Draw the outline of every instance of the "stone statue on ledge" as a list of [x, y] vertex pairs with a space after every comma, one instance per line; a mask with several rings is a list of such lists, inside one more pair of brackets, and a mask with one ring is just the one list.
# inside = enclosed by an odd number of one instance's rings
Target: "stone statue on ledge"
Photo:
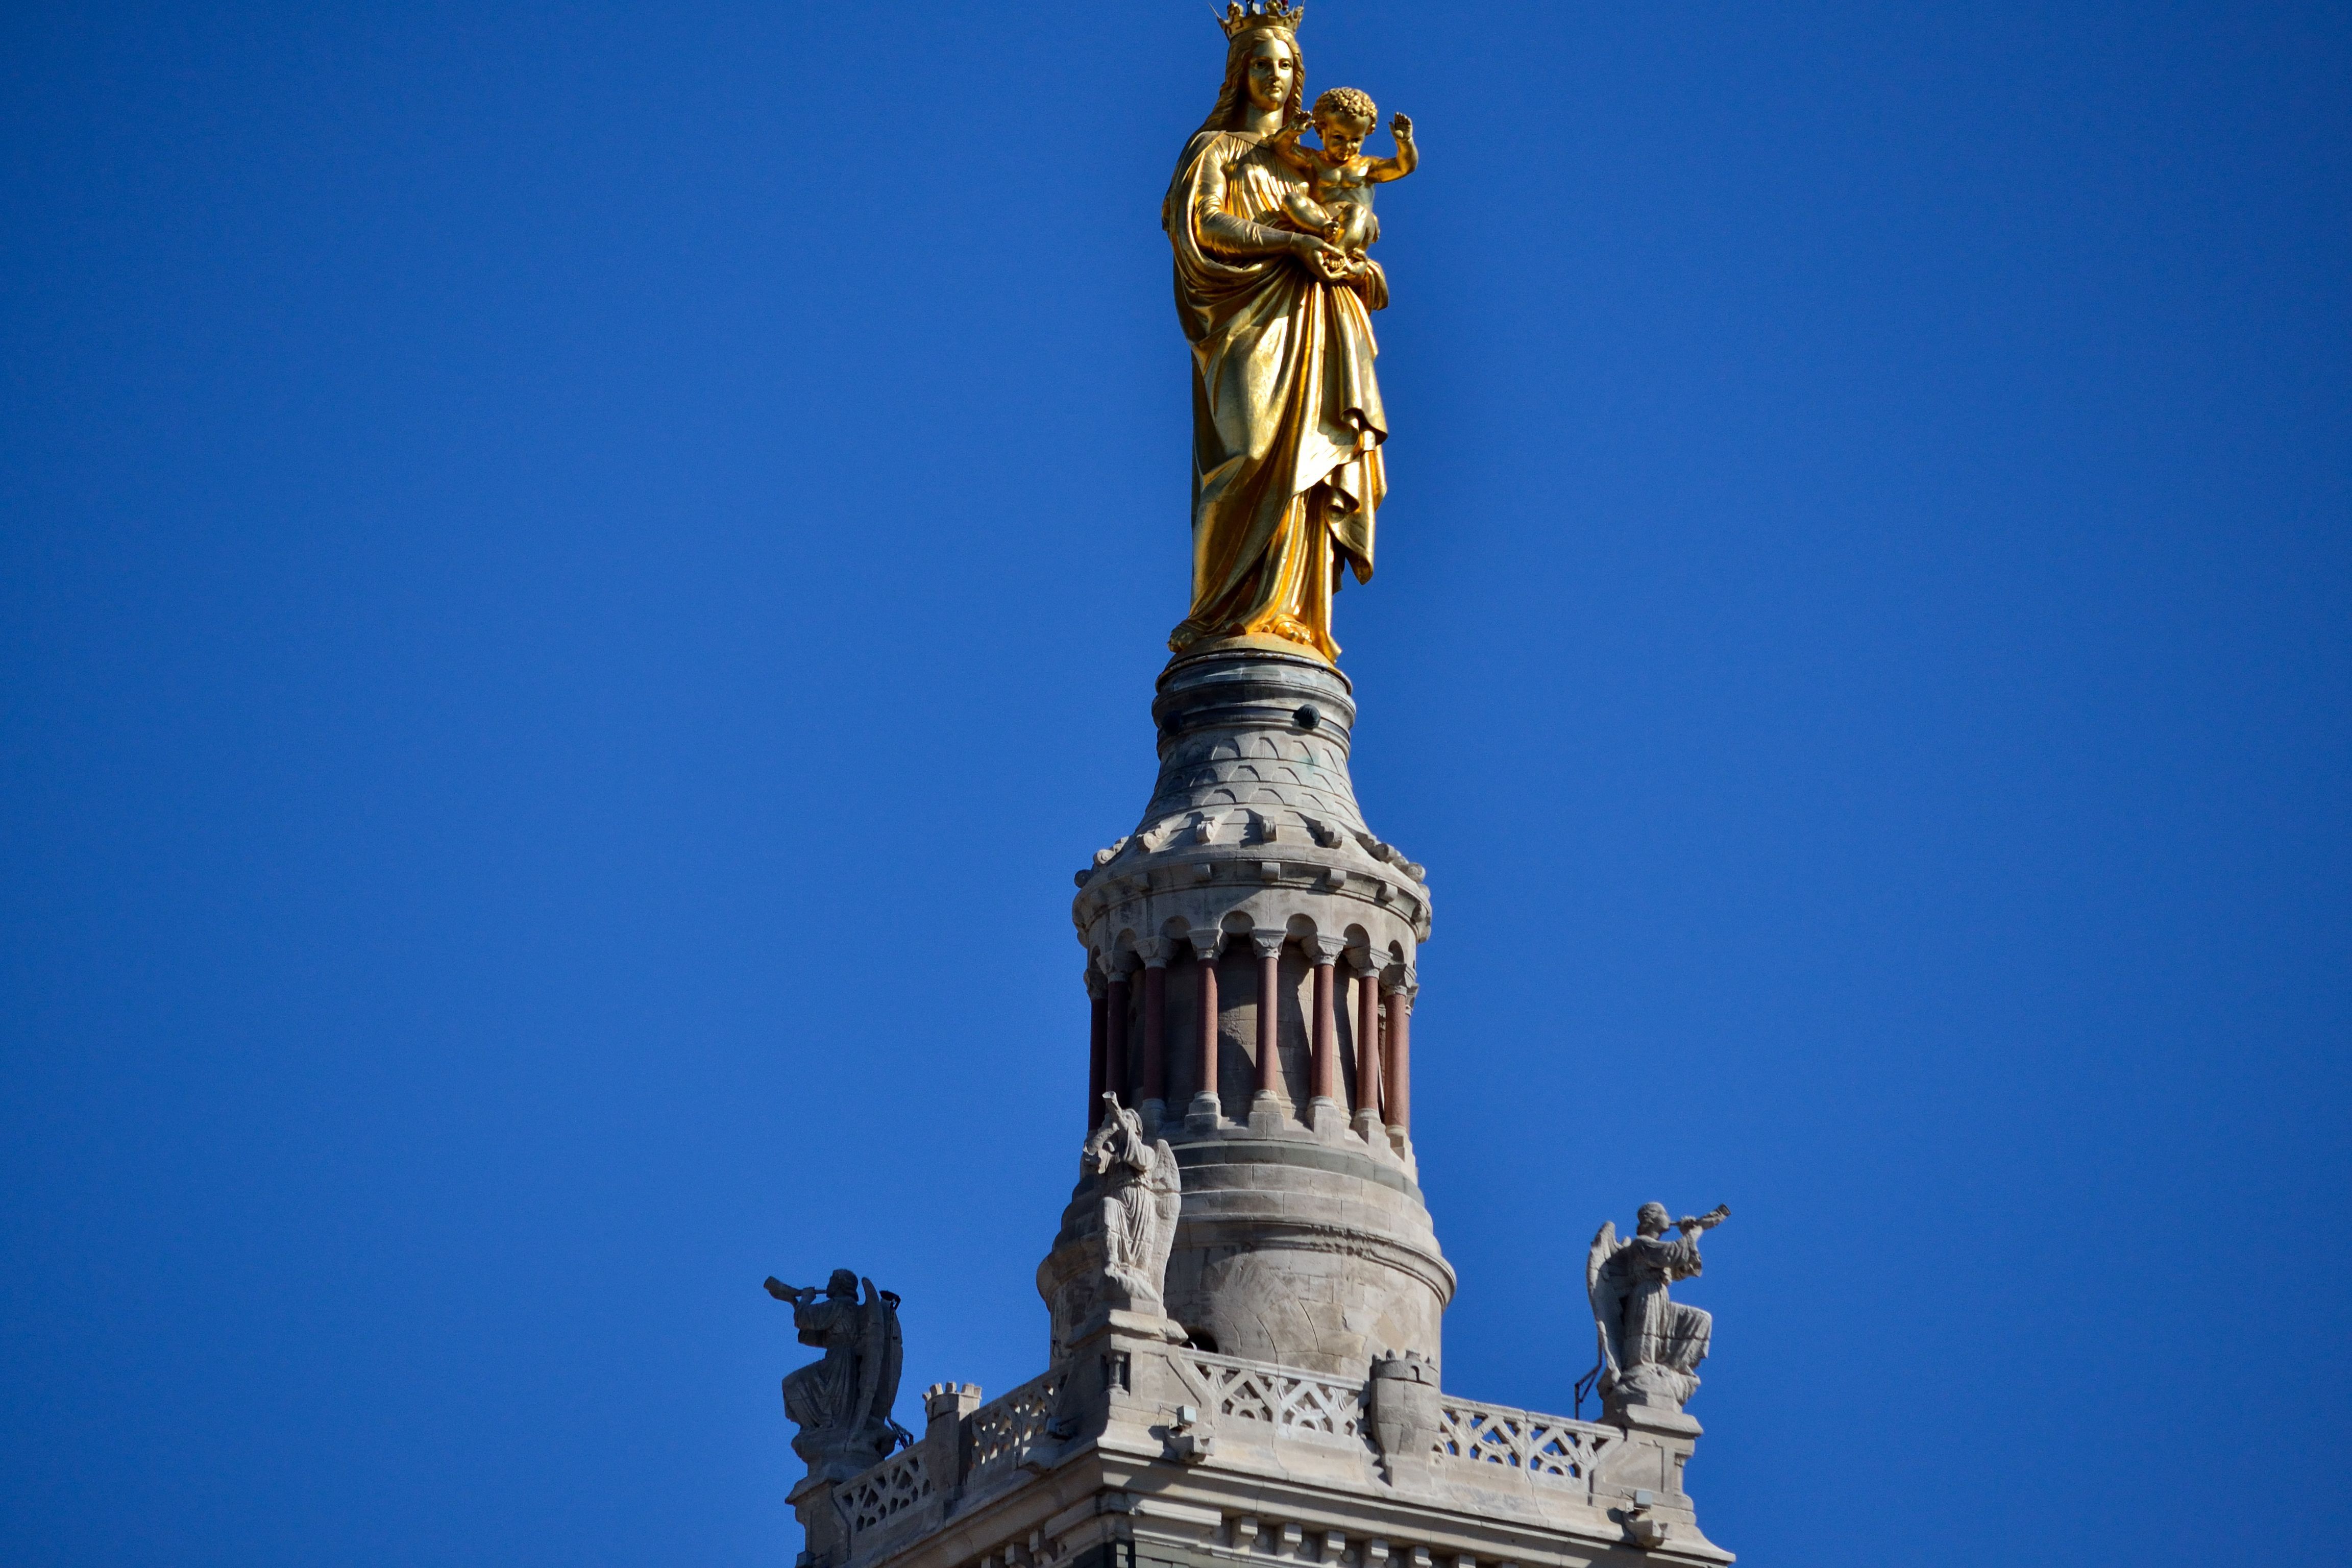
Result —
[[1083, 1173], [1100, 1179], [1104, 1267], [1104, 1306], [1165, 1317], [1163, 1295], [1165, 1273], [1181, 1210], [1181, 1179], [1173, 1152], [1166, 1141], [1147, 1142], [1139, 1113], [1121, 1106], [1115, 1092], [1105, 1092], [1103, 1120], [1083, 1146]]
[[1699, 1275], [1703, 1268], [1696, 1237], [1728, 1217], [1728, 1205], [1671, 1224], [1664, 1205], [1649, 1202], [1638, 1211], [1636, 1237], [1620, 1242], [1612, 1221], [1601, 1225], [1588, 1257], [1588, 1290], [1599, 1336], [1598, 1387], [1606, 1411], [1615, 1417], [1635, 1409], [1678, 1415], [1700, 1383], [1695, 1370], [1707, 1354], [1712, 1318], [1706, 1310], [1669, 1300], [1668, 1288], [1673, 1281]]
[[786, 1414], [801, 1429], [793, 1441], [793, 1449], [808, 1465], [812, 1480], [844, 1480], [869, 1468], [914, 1437], [891, 1418], [903, 1360], [903, 1345], [897, 1312], [900, 1298], [863, 1279], [864, 1300], [859, 1300], [860, 1278], [848, 1269], [835, 1269], [824, 1289], [791, 1287], [772, 1277], [763, 1283], [771, 1296], [792, 1306], [798, 1340], [824, 1350], [824, 1357], [788, 1374], [782, 1384]]

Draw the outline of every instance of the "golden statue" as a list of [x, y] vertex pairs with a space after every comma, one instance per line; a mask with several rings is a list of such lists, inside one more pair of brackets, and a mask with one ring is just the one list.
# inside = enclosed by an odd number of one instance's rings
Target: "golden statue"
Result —
[[[1191, 612], [1169, 639], [1178, 654], [1207, 639], [1275, 637], [1336, 660], [1330, 606], [1344, 567], [1364, 583], [1372, 575], [1375, 512], [1386, 489], [1381, 447], [1388, 433], [1373, 366], [1377, 350], [1368, 311], [1386, 307], [1385, 275], [1365, 250], [1378, 237], [1369, 187], [1410, 174], [1418, 161], [1410, 120], [1394, 117], [1395, 159], [1366, 158], [1360, 148], [1377, 122], [1373, 100], [1355, 89], [1332, 89], [1302, 115], [1304, 71], [1296, 35], [1304, 9], [1268, 0], [1256, 11], [1232, 4], [1222, 21], [1229, 41], [1224, 80], [1214, 108], [1183, 151], [1162, 208], [1173, 250], [1177, 306], [1194, 359], [1193, 587]], [[1298, 140], [1311, 122], [1321, 145], [1308, 149]]]

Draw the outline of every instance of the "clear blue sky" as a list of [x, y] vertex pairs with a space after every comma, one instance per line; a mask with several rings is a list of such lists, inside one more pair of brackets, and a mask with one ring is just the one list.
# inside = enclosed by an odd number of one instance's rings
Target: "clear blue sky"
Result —
[[[949, 1377], [1002, 1391], [1042, 1368], [1046, 1324], [1032, 1282], [1074, 1173], [1086, 1029], [1069, 874], [1135, 821], [1152, 777], [1149, 690], [1185, 595], [1188, 384], [1156, 208], [1175, 154], [1214, 96], [1222, 45], [1201, 0], [1085, 5], [17, 5], [0, 25], [0, 796], [5, 799], [0, 1149], [0, 1534], [15, 1564], [779, 1564], [797, 1547], [778, 1378], [805, 1357], [758, 1282], [850, 1265], [906, 1296], [908, 1394]], [[2348, 1558], [2347, 1031], [2352, 1021], [2352, 19], [2339, 4], [1311, 4], [1309, 86], [1358, 85], [1420, 125], [1423, 168], [1381, 195], [1394, 306], [1378, 321], [1393, 437], [1376, 583], [1339, 601], [1367, 811], [1432, 873], [1438, 906], [1415, 1030], [1422, 1168], [1462, 1290], [1447, 1319], [1447, 1383], [1475, 1396], [1564, 1412], [1591, 1343], [1578, 1296], [1584, 1241], [1643, 1199], [1735, 1208], [1687, 1295], [1718, 1318], [1690, 1481], [1712, 1533], [1756, 1564], [2323, 1564]]]

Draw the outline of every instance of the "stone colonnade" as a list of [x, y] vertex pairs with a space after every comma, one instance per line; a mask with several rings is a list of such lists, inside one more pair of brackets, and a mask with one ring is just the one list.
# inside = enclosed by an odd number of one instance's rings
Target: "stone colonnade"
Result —
[[1215, 931], [1140, 943], [1108, 972], [1089, 966], [1084, 974], [1090, 1000], [1090, 1050], [1086, 1126], [1098, 1123], [1107, 1089], [1158, 1121], [1180, 1101], [1179, 1115], [1195, 1123], [1321, 1103], [1351, 1112], [1361, 1134], [1381, 1127], [1408, 1137], [1411, 1124], [1411, 1012], [1417, 985], [1410, 966], [1318, 939], [1261, 930], [1240, 932]]

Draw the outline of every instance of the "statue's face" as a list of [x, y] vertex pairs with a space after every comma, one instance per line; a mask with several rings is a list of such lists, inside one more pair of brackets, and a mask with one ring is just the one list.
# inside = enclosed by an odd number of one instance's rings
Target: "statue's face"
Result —
[[1645, 1236], [1662, 1235], [1668, 1226], [1668, 1216], [1663, 1206], [1653, 1204], [1643, 1205], [1637, 1215], [1637, 1233]]
[[1360, 155], [1364, 142], [1373, 128], [1370, 121], [1341, 113], [1328, 113], [1316, 121], [1316, 127], [1327, 162], [1340, 163]]
[[846, 1297], [855, 1299], [857, 1289], [857, 1278], [852, 1271], [837, 1269], [832, 1273], [828, 1282], [827, 1296], [837, 1298]]
[[1262, 110], [1281, 110], [1289, 100], [1297, 75], [1295, 50], [1286, 38], [1270, 34], [1261, 37], [1251, 51], [1246, 70], [1246, 88], [1251, 100]]

